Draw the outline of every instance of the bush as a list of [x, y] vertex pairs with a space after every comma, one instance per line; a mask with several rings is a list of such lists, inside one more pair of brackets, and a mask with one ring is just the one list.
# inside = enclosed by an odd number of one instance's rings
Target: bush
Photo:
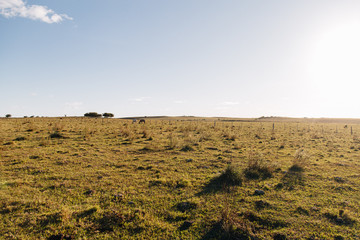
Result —
[[88, 112], [90, 113], [85, 113], [84, 116], [87, 117], [91, 117], [98, 118], [102, 116], [103, 115], [96, 113], [98, 112]]
[[241, 186], [243, 181], [241, 173], [232, 165], [230, 163], [225, 170], [225, 171], [221, 173], [222, 174], [211, 179], [209, 183], [206, 184], [200, 194], [207, 194], [216, 192], [220, 191], [224, 191], [231, 192], [233, 186]]
[[105, 118], [109, 118], [110, 116], [110, 118], [114, 117], [114, 114], [110, 113], [104, 113], [101, 115]]
[[232, 186], [241, 185], [242, 183], [242, 179], [241, 175], [234, 166], [229, 164], [224, 172], [218, 177], [218, 181], [223, 184], [227, 186]]
[[271, 166], [265, 162], [261, 155], [257, 154], [256, 155], [252, 155], [249, 159], [247, 168], [244, 169], [244, 174], [246, 178], [251, 179], [266, 179], [272, 177], [272, 174], [273, 170]]

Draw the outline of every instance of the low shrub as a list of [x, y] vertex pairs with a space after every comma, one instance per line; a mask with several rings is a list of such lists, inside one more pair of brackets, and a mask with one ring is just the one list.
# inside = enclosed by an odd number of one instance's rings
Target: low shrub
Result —
[[247, 179], [264, 179], [271, 178], [273, 175], [273, 167], [265, 161], [261, 155], [260, 154], [250, 155], [249, 160], [247, 166], [244, 170], [244, 174]]
[[228, 186], [232, 186], [241, 185], [242, 183], [242, 178], [240, 173], [234, 166], [229, 164], [226, 169], [218, 178], [218, 182], [224, 185]]

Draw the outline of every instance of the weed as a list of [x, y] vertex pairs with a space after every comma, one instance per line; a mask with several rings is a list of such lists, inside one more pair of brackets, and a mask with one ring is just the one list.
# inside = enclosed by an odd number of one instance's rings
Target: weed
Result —
[[294, 157], [293, 163], [289, 170], [295, 172], [300, 172], [304, 171], [304, 168], [308, 165], [308, 161], [310, 157], [310, 155], [303, 149], [298, 149], [295, 154]]
[[211, 229], [202, 239], [219, 239], [223, 240], [232, 239], [256, 239], [254, 236], [254, 232], [255, 230], [253, 225], [248, 221], [232, 211], [228, 204], [222, 209], [220, 217], [218, 221], [214, 223]]
[[219, 183], [223, 185], [230, 186], [240, 186], [242, 183], [242, 178], [240, 173], [232, 164], [228, 165], [226, 169], [218, 178]]
[[168, 145], [169, 149], [174, 149], [179, 145], [179, 141], [177, 137], [172, 133], [168, 136], [169, 143]]
[[254, 154], [254, 153], [250, 155], [247, 166], [244, 170], [244, 174], [247, 179], [264, 179], [271, 178], [273, 175], [273, 167], [268, 164], [264, 159], [261, 154]]

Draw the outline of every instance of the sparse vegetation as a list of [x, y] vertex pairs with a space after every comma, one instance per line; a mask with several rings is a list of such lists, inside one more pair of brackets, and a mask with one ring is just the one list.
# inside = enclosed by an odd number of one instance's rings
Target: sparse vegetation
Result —
[[249, 158], [247, 166], [244, 170], [244, 174], [247, 179], [265, 179], [269, 178], [273, 176], [273, 167], [268, 163], [266, 161], [261, 154], [257, 153], [251, 153], [249, 157]]
[[275, 129], [268, 118], [255, 120], [264, 122], [239, 122], [223, 121], [188, 119], [147, 119], [145, 124], [132, 124], [132, 120], [65, 117], [67, 118], [18, 118], [0, 119], [0, 172], [0, 239], [116, 239], [120, 236], [124, 239], [358, 239], [360, 235], [360, 197], [358, 193], [360, 183], [358, 158], [360, 142], [356, 136], [360, 131], [360, 124], [342, 122], [322, 123], [311, 122], [305, 119], [301, 122], [285, 122]]

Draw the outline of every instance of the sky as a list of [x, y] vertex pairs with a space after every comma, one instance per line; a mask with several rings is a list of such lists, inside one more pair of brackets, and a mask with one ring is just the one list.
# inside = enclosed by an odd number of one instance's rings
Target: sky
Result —
[[82, 116], [87, 112], [111, 112], [117, 117], [166, 115], [170, 116], [241, 117], [279, 116], [296, 117], [331, 117], [360, 118], [360, 1], [306, 0], [299, 1], [277, 0], [221, 0], [183, 0], [179, 1], [159, 0], [107, 0], [103, 1], [75, 0], [48, 1], [42, 0], [0, 0], [0, 117], [10, 113], [13, 117], [33, 116]]

